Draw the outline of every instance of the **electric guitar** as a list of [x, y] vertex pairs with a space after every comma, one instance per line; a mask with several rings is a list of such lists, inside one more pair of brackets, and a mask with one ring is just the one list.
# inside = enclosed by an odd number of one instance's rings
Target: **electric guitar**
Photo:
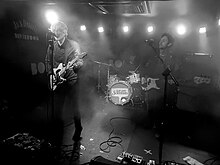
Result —
[[147, 84], [147, 87], [145, 87], [141, 86], [143, 90], [147, 91], [148, 90], [153, 89], [151, 88], [156, 89], [160, 89], [157, 85], [156, 81], [160, 80], [158, 79], [160, 78], [148, 78], [150, 77], [147, 78], [145, 83]]
[[[141, 86], [144, 91], [147, 91], [151, 89], [159, 89], [157, 90], [161, 89], [158, 85], [157, 83], [159, 82], [156, 82], [161, 80], [158, 78], [152, 78], [148, 77], [145, 81], [142, 82], [142, 84], [146, 83], [148, 85], [145, 87]], [[172, 79], [168, 79], [168, 84], [171, 85], [175, 84], [173, 80]]]
[[66, 65], [62, 63], [59, 64], [58, 67], [54, 68], [53, 71], [54, 72], [53, 75], [50, 75], [50, 88], [51, 90], [55, 90], [59, 84], [61, 84], [65, 81], [66, 81], [65, 77], [64, 79], [63, 76], [69, 68], [73, 66], [76, 61], [85, 57], [88, 54], [85, 52], [81, 53], [83, 54], [78, 55], [72, 60], [67, 63], [67, 65]]

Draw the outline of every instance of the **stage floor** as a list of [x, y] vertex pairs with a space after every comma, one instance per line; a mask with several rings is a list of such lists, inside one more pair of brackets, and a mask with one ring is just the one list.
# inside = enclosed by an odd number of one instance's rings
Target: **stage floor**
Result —
[[[58, 164], [86, 164], [98, 156], [101, 156], [106, 159], [113, 162], [118, 162], [117, 157], [124, 151], [132, 154], [141, 156], [144, 161], [154, 160], [158, 165], [160, 152], [159, 145], [158, 131], [155, 127], [154, 122], [151, 118], [149, 110], [144, 106], [125, 106], [115, 105], [108, 101], [102, 96], [98, 96], [88, 105], [83, 104], [79, 105], [82, 109], [82, 125], [83, 123], [82, 140], [76, 144], [72, 139], [74, 131], [74, 124], [69, 116], [61, 129], [52, 124], [47, 122], [47, 104], [43, 103], [35, 108], [31, 111], [19, 116], [20, 118], [14, 117], [6, 121], [11, 124], [5, 123], [4, 134], [1, 138], [3, 139], [11, 136], [16, 133], [23, 132], [27, 132], [41, 139], [47, 139], [50, 144], [59, 150], [59, 156], [54, 156]], [[195, 116], [188, 116], [187, 112], [179, 111], [177, 109], [169, 119], [168, 125], [164, 129], [164, 138], [162, 150], [162, 162], [167, 161], [174, 161], [178, 163], [187, 164], [183, 161], [183, 157], [190, 156], [201, 162], [216, 156], [217, 150], [219, 143], [215, 143], [220, 136], [212, 133], [210, 128], [215, 129], [210, 123], [210, 126], [206, 125], [202, 119], [201, 120], [197, 119], [195, 124], [191, 125]], [[57, 141], [62, 139], [59, 147]], [[90, 107], [90, 109], [86, 111], [84, 110]], [[200, 128], [195, 126], [200, 124]], [[197, 123], [202, 120], [203, 123]]]

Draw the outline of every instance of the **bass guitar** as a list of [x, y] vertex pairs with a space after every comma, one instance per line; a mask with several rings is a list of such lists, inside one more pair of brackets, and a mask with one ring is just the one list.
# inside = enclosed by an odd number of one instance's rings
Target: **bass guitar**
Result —
[[83, 53], [76, 56], [73, 60], [69, 61], [66, 65], [62, 63], [59, 64], [58, 67], [57, 67], [53, 69], [53, 73], [54, 74], [50, 75], [50, 88], [51, 90], [55, 90], [59, 84], [61, 84], [65, 81], [67, 80], [62, 76], [67, 72], [65, 71], [71, 68], [69, 67], [72, 67], [77, 60], [84, 58], [87, 54], [88, 53], [84, 52]]

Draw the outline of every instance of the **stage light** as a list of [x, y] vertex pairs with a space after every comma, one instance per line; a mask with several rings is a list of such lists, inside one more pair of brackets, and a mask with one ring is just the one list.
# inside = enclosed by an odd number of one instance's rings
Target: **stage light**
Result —
[[220, 17], [218, 20], [218, 26], [220, 26]]
[[182, 35], [184, 35], [186, 32], [186, 27], [183, 25], [181, 24], [177, 26], [177, 34]]
[[50, 24], [54, 24], [54, 23], [58, 22], [58, 16], [56, 12], [52, 10], [49, 10], [45, 12], [45, 16], [47, 20]]
[[147, 28], [147, 32], [150, 33], [152, 33], [154, 31], [154, 27], [152, 26], [148, 26]]
[[124, 32], [128, 32], [129, 31], [129, 27], [127, 26], [123, 26], [123, 30]]
[[206, 33], [206, 27], [200, 27], [199, 29], [199, 33], [204, 34], [202, 33]]
[[102, 27], [98, 27], [98, 32], [102, 33], [103, 31], [104, 33], [104, 28]]
[[81, 25], [80, 28], [81, 31], [85, 31], [86, 30], [86, 26], [85, 25]]

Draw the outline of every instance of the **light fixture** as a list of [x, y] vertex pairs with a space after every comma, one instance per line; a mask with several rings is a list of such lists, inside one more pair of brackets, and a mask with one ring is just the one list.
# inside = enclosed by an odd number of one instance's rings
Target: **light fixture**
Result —
[[129, 31], [129, 27], [127, 26], [123, 26], [123, 30], [124, 32], [128, 32]]
[[54, 24], [54, 23], [58, 22], [58, 16], [56, 12], [52, 10], [48, 10], [45, 12], [45, 16], [47, 20], [50, 24]]
[[103, 31], [104, 33], [104, 28], [102, 27], [98, 27], [98, 32], [102, 33]]
[[154, 31], [154, 27], [151, 25], [147, 27], [147, 31], [148, 33], [152, 33]]
[[207, 30], [206, 27], [200, 27], [199, 30], [200, 35], [201, 34], [206, 33]]
[[177, 34], [182, 35], [184, 35], [186, 32], [186, 27], [182, 24], [181, 24], [177, 26]]
[[85, 31], [86, 30], [86, 26], [85, 25], [81, 25], [80, 28], [81, 31]]

